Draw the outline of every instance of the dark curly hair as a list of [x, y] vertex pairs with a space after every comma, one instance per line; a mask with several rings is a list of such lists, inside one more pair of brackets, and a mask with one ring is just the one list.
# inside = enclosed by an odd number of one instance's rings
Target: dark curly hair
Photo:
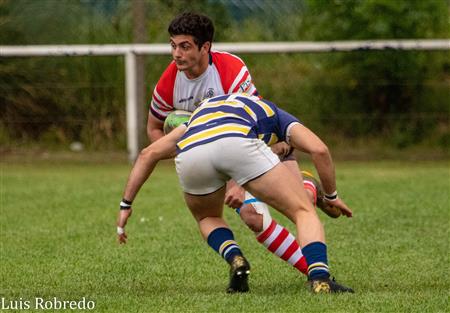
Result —
[[179, 15], [173, 19], [168, 28], [169, 36], [182, 35], [189, 35], [193, 36], [194, 41], [200, 50], [205, 42], [210, 42], [212, 43], [214, 35], [214, 26], [212, 21], [207, 16], [191, 12], [187, 12]]

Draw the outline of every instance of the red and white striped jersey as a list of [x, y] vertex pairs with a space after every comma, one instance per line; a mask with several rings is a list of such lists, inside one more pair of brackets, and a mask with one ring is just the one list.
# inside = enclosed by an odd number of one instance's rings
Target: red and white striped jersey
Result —
[[200, 76], [194, 79], [188, 79], [184, 72], [178, 71], [174, 60], [163, 73], [154, 90], [150, 106], [150, 111], [157, 119], [164, 120], [171, 111], [178, 109], [193, 112], [203, 99], [215, 96], [233, 93], [244, 93], [252, 95], [258, 95], [257, 90], [252, 81], [251, 76], [244, 62], [238, 57], [230, 53], [215, 51], [211, 51], [210, 56], [209, 65], [206, 71]]

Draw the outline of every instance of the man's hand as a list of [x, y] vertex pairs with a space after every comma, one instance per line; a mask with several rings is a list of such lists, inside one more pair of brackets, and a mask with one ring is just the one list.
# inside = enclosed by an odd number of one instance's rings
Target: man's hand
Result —
[[270, 146], [270, 147], [272, 151], [273, 152], [281, 158], [283, 158], [287, 156], [290, 152], [292, 147], [285, 142], [279, 142], [277, 143]]
[[242, 206], [245, 199], [245, 189], [238, 185], [238, 184], [231, 180], [227, 184], [227, 189], [225, 197], [225, 204], [234, 209], [240, 208]]
[[127, 223], [128, 219], [132, 214], [132, 208], [125, 210], [120, 210], [118, 215], [117, 226], [117, 232], [118, 240], [119, 244], [126, 244], [127, 240], [127, 235], [124, 228]]
[[324, 201], [330, 205], [334, 206], [340, 209], [343, 215], [347, 216], [348, 217], [352, 217], [353, 214], [351, 209], [344, 203], [344, 201], [339, 198], [338, 198], [334, 200], [329, 200], [325, 199]]
[[118, 233], [118, 240], [119, 244], [126, 244], [127, 238], [127, 234], [125, 232], [125, 231], [121, 234]]

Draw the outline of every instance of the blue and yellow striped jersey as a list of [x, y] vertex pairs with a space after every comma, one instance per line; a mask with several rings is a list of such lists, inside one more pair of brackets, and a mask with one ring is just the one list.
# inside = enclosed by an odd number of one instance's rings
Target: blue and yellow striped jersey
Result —
[[294, 122], [299, 122], [298, 119], [277, 107], [274, 103], [254, 96], [239, 94], [230, 94], [211, 98], [204, 100], [191, 116], [187, 126], [187, 130], [177, 144], [178, 152], [186, 151], [196, 146], [211, 142], [221, 138], [228, 137], [260, 138], [269, 145], [285, 140], [287, 127]]

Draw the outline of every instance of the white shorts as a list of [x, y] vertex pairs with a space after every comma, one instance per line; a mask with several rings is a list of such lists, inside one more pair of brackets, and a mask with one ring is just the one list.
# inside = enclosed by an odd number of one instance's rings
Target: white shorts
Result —
[[227, 137], [199, 146], [193, 148], [185, 152], [180, 153], [175, 160], [176, 168], [182, 188], [187, 193], [197, 195], [202, 195], [211, 193], [221, 188], [231, 178], [241, 185], [265, 173], [274, 167], [280, 162], [279, 159], [264, 142], [259, 139], [253, 139], [238, 137]]

